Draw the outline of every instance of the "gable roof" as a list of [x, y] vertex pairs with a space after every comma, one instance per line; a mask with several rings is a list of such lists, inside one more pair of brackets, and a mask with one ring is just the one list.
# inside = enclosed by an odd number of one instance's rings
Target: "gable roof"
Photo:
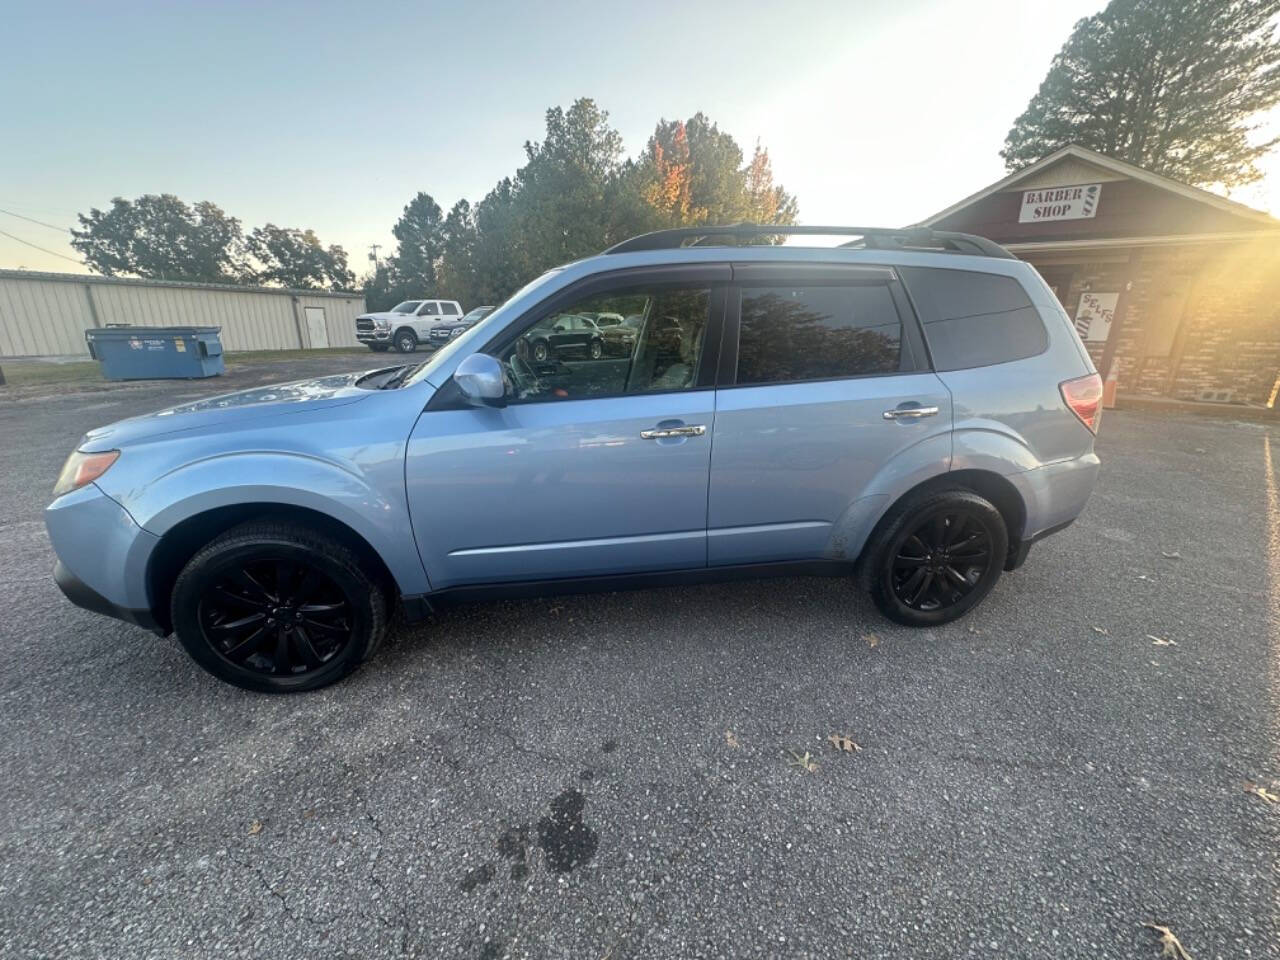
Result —
[[1191, 186], [1075, 144], [1069, 144], [1054, 152], [921, 221], [919, 226], [930, 226], [995, 193], [1011, 189], [1069, 158], [1091, 165], [1117, 178], [1129, 178], [1206, 205], [1228, 214], [1272, 227], [1280, 227], [1280, 221], [1268, 214], [1200, 188]]

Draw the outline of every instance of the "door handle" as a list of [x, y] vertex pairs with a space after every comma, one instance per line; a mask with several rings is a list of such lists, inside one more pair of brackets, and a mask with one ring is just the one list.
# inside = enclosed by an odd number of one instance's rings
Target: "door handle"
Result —
[[916, 406], [914, 407], [902, 407], [884, 411], [882, 416], [886, 420], [917, 419], [936, 415], [940, 412], [938, 406]]
[[686, 425], [644, 430], [640, 434], [641, 438], [653, 440], [680, 437], [701, 436], [706, 433], [706, 425]]

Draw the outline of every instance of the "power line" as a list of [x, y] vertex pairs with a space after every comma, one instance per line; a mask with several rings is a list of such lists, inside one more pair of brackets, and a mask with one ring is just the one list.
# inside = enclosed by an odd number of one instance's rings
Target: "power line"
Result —
[[45, 248], [3, 231], [0, 231], [0, 235], [8, 238], [26, 246], [33, 248], [47, 254], [64, 259], [82, 266], [84, 264], [79, 260]]
[[55, 230], [65, 233], [72, 233], [69, 229], [51, 224], [49, 223], [4, 209], [0, 209], [0, 214], [4, 214]]

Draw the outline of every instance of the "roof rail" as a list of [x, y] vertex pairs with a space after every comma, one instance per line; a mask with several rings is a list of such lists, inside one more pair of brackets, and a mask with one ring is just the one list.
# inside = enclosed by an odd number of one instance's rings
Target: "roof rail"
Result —
[[877, 227], [777, 225], [741, 223], [732, 225], [677, 228], [645, 233], [621, 242], [605, 250], [604, 254], [672, 249], [688, 246], [704, 246], [725, 245], [724, 240], [747, 241], [764, 236], [799, 235], [853, 236], [859, 238], [840, 246], [873, 249], [890, 249], [925, 250], [1014, 259], [1013, 255], [991, 240], [976, 235], [934, 230], [924, 227], [889, 228]]

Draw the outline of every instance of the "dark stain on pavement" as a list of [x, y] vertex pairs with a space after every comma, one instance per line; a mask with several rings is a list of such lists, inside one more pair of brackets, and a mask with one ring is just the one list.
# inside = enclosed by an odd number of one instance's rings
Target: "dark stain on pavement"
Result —
[[603, 742], [601, 749], [606, 753], [610, 753], [616, 750], [618, 745], [616, 740], [611, 739]]
[[560, 873], [568, 872], [590, 860], [596, 851], [598, 844], [598, 834], [583, 822], [582, 815], [585, 805], [585, 798], [581, 792], [573, 788], [566, 790], [550, 802], [551, 816], [543, 817], [538, 824], [538, 842], [546, 857], [547, 863], [553, 872]]
[[495, 874], [495, 866], [491, 863], [485, 863], [467, 872], [460, 883], [460, 889], [465, 892], [472, 892], [479, 886], [490, 883]]

